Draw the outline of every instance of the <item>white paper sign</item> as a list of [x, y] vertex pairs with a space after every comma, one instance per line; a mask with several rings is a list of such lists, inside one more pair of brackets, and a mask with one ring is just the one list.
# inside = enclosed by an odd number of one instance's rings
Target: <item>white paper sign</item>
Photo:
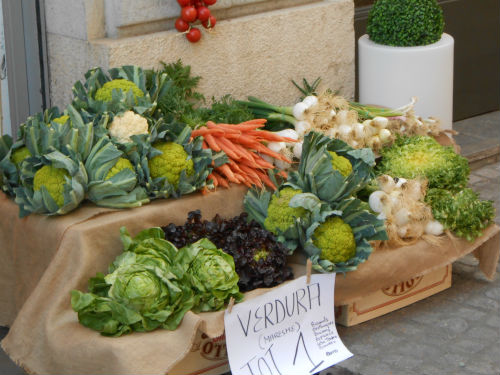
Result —
[[335, 274], [313, 274], [308, 285], [305, 276], [248, 301], [235, 305], [230, 314], [226, 309], [225, 318], [225, 330], [227, 350], [231, 372], [235, 375], [297, 375], [314, 374], [352, 356], [340, 340], [335, 326], [334, 305], [334, 294]]

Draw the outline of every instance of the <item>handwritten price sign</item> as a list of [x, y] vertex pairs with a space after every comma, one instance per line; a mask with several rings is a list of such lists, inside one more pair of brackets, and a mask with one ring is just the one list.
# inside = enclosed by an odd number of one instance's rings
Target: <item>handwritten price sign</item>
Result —
[[225, 329], [227, 350], [232, 373], [239, 375], [296, 375], [313, 374], [342, 361], [352, 356], [340, 340], [336, 329], [334, 317], [334, 294], [335, 274], [313, 274], [308, 285], [305, 276], [258, 297], [234, 306], [231, 312], [225, 311]]

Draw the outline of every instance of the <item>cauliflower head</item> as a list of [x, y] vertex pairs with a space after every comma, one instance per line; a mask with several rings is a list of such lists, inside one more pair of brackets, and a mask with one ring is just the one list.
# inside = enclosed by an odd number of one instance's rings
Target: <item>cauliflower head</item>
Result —
[[[53, 119], [52, 121], [57, 123], [63, 125], [69, 120], [69, 116], [68, 115], [64, 115]], [[50, 125], [49, 123], [48, 125]]]
[[171, 185], [177, 188], [182, 170], [185, 170], [186, 175], [190, 176], [194, 174], [194, 165], [192, 159], [188, 159], [188, 155], [182, 145], [172, 142], [161, 142], [153, 144], [153, 147], [162, 152], [162, 154], [155, 156], [148, 161], [151, 177], [154, 178], [165, 177]]
[[111, 178], [118, 173], [124, 169], [129, 169], [135, 172], [132, 164], [128, 159], [124, 158], [119, 158], [116, 164], [110, 169], [105, 178], [105, 180], [107, 180]]
[[329, 153], [332, 158], [332, 165], [333, 169], [338, 171], [345, 177], [346, 177], [352, 173], [352, 165], [348, 158], [343, 157], [332, 151], [329, 151]]
[[34, 176], [33, 187], [34, 191], [39, 191], [43, 185], [59, 207], [62, 207], [64, 203], [64, 195], [63, 197], [64, 186], [66, 182], [66, 178], [64, 177], [69, 177], [69, 174], [67, 170], [60, 168], [56, 168], [49, 165], [45, 165], [36, 172]]
[[294, 224], [296, 218], [304, 217], [308, 211], [301, 207], [290, 207], [289, 204], [293, 196], [303, 193], [302, 190], [287, 187], [279, 191], [279, 196], [273, 195], [269, 204], [267, 214], [268, 215], [264, 222], [264, 227], [277, 235], [278, 231], [284, 232]]
[[328, 260], [334, 263], [345, 262], [354, 256], [356, 252], [356, 244], [353, 232], [351, 227], [343, 221], [340, 217], [335, 216], [327, 218], [325, 222], [318, 226], [314, 232], [314, 237], [313, 244], [321, 250], [320, 258]]
[[19, 168], [20, 165], [22, 161], [31, 156], [31, 154], [28, 148], [26, 147], [22, 147], [17, 149], [12, 153], [11, 158], [12, 162]]
[[115, 79], [105, 83], [105, 84], [96, 91], [95, 96], [95, 100], [101, 101], [108, 102], [112, 100], [112, 90], [121, 90], [125, 94], [131, 90], [133, 91], [134, 98], [145, 96], [143, 92], [136, 84], [131, 81], [124, 79]]
[[148, 134], [148, 122], [144, 117], [137, 114], [132, 111], [127, 111], [122, 114], [123, 115], [115, 116], [108, 129], [110, 136], [117, 138], [118, 142], [123, 143], [131, 142], [131, 135]]

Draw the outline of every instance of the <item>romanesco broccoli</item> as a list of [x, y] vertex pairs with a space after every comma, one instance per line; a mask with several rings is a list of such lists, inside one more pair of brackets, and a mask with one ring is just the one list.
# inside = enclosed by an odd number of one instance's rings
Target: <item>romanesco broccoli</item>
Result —
[[64, 195], [63, 197], [64, 186], [66, 183], [65, 177], [69, 177], [69, 174], [66, 169], [58, 168], [48, 165], [45, 165], [36, 172], [34, 176], [33, 187], [34, 191], [39, 191], [43, 185], [47, 190], [50, 195], [54, 200], [59, 207], [62, 207], [64, 203]]
[[293, 196], [304, 193], [300, 190], [287, 187], [279, 191], [279, 196], [273, 195], [269, 204], [267, 214], [268, 215], [264, 222], [264, 227], [268, 230], [276, 234], [280, 231], [284, 232], [289, 228], [294, 225], [295, 219], [302, 217], [307, 213], [307, 210], [301, 207], [290, 207], [289, 204]]
[[182, 146], [182, 145], [172, 142], [161, 142], [153, 144], [153, 147], [162, 152], [162, 154], [151, 158], [148, 162], [151, 177], [154, 178], [165, 177], [171, 185], [177, 188], [182, 170], [189, 176], [194, 174], [194, 165], [192, 159], [188, 159], [188, 155]]
[[128, 159], [124, 158], [119, 158], [116, 164], [110, 169], [105, 178], [106, 181], [114, 176], [124, 169], [129, 169], [135, 172], [132, 164]]
[[329, 153], [332, 158], [332, 165], [333, 169], [338, 171], [345, 177], [346, 177], [352, 173], [352, 165], [350, 161], [346, 158], [337, 154], [336, 152], [330, 151], [329, 152]]
[[26, 147], [22, 147], [17, 149], [12, 153], [11, 158], [12, 162], [19, 168], [20, 165], [22, 161], [31, 156], [31, 154], [28, 148]]
[[[69, 117], [68, 115], [64, 115], [53, 119], [52, 121], [57, 123], [63, 125], [68, 121]], [[48, 125], [50, 125], [49, 123]]]
[[106, 82], [102, 87], [97, 90], [95, 96], [95, 100], [101, 101], [108, 102], [112, 100], [112, 90], [121, 90], [125, 94], [131, 90], [133, 91], [134, 98], [145, 96], [143, 92], [134, 82], [124, 79], [114, 79], [114, 80]]
[[340, 217], [334, 216], [326, 219], [326, 221], [317, 227], [314, 232], [314, 238], [313, 242], [315, 246], [321, 250], [320, 258], [329, 260], [333, 263], [345, 262], [354, 256], [356, 251], [356, 244], [352, 229], [349, 225], [344, 222]]

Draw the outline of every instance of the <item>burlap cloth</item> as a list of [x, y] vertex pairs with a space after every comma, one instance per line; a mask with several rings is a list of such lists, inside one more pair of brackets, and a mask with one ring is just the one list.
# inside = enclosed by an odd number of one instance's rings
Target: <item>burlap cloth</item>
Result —
[[[223, 333], [223, 312], [198, 314], [187, 313], [177, 331], [159, 330], [147, 333], [135, 333], [118, 338], [108, 338], [80, 325], [70, 305], [70, 291], [74, 289], [85, 290], [88, 279], [98, 271], [105, 272], [109, 264], [122, 250], [118, 229], [124, 224], [132, 235], [147, 227], [184, 222], [189, 211], [200, 208], [205, 219], [218, 213], [227, 218], [241, 213], [244, 188], [235, 187], [204, 196], [198, 194], [187, 196], [179, 200], [160, 200], [140, 208], [118, 211], [88, 206], [83, 206], [71, 214], [61, 217], [46, 217], [35, 215], [18, 220], [18, 207], [0, 192], [0, 325], [12, 326], [2, 345], [8, 355], [28, 372], [43, 374], [164, 374], [187, 354], [198, 329], [213, 338]], [[423, 242], [395, 250], [377, 250], [357, 271], [337, 276], [335, 295], [335, 305], [347, 304], [375, 291], [444, 266], [473, 251], [480, 261], [480, 269], [490, 278], [494, 277], [500, 251], [498, 226], [494, 225], [485, 231], [484, 235], [473, 243], [462, 240], [451, 241], [445, 240], [441, 246], [433, 247]], [[296, 276], [306, 273], [303, 266], [294, 265]], [[247, 299], [264, 292], [258, 290], [246, 295]]]

